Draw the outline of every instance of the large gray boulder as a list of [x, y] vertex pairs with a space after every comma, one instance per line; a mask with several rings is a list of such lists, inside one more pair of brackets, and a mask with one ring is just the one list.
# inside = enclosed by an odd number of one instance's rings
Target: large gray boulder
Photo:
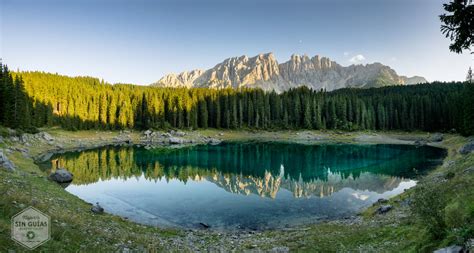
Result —
[[68, 183], [72, 181], [73, 179], [73, 174], [68, 171], [64, 169], [57, 169], [57, 170], [49, 175], [49, 178], [54, 181], [58, 183]]
[[41, 132], [37, 134], [40, 138], [44, 139], [44, 140], [49, 142], [54, 141], [54, 139], [51, 135], [46, 132]]
[[443, 248], [433, 251], [433, 253], [459, 253], [463, 252], [463, 250], [461, 246], [455, 245], [451, 245], [451, 246], [444, 248]]
[[430, 137], [429, 141], [430, 139], [430, 142], [439, 142], [443, 141], [444, 137], [444, 135], [440, 133], [435, 133]]
[[392, 205], [383, 205], [379, 207], [376, 211], [377, 214], [384, 214], [390, 211], [393, 207]]
[[471, 141], [463, 146], [459, 149], [459, 153], [463, 154], [467, 154], [474, 151], [474, 140]]
[[13, 171], [15, 170], [15, 166], [14, 165], [8, 158], [4, 153], [3, 150], [0, 150], [0, 167], [2, 167], [9, 171]]
[[91, 208], [91, 211], [96, 214], [102, 214], [104, 212], [104, 208], [100, 206], [98, 202], [97, 202], [95, 206], [94, 204]]

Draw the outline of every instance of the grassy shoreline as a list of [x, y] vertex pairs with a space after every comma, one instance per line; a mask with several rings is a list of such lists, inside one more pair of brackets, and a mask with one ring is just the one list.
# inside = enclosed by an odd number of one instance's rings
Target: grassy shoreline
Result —
[[[53, 142], [30, 140], [27, 145], [18, 141], [0, 144], [1, 149], [11, 148], [12, 152], [8, 156], [17, 168], [15, 172], [0, 171], [0, 248], [2, 252], [12, 249], [18, 252], [28, 251], [10, 240], [10, 217], [29, 205], [34, 206], [51, 216], [52, 226], [52, 239], [38, 249], [42, 251], [67, 252], [71, 251], [88, 252], [92, 251], [101, 252], [154, 249], [158, 251], [227, 251], [231, 249], [265, 251], [280, 247], [284, 249], [307, 251], [382, 251], [386, 252], [428, 250], [454, 242], [455, 238], [438, 241], [426, 240], [425, 230], [413, 216], [409, 207], [402, 204], [404, 199], [413, 197], [421, 186], [442, 179], [443, 183], [461, 185], [456, 193], [446, 192], [446, 198], [460, 198], [456, 194], [468, 199], [472, 196], [474, 181], [473, 173], [462, 173], [466, 168], [474, 165], [474, 154], [461, 155], [456, 152], [468, 139], [457, 135], [444, 135], [444, 142], [427, 144], [448, 149], [448, 154], [443, 164], [421, 180], [419, 186], [389, 200], [395, 209], [385, 215], [373, 215], [376, 206], [363, 211], [360, 217], [356, 219], [325, 222], [293, 229], [252, 232], [230, 232], [199, 230], [194, 231], [158, 228], [140, 225], [110, 214], [96, 215], [91, 213], [89, 204], [63, 190], [60, 186], [48, 180], [45, 175], [34, 162], [35, 158], [45, 153], [79, 148], [84, 149], [117, 143], [117, 136], [127, 135], [133, 143], [140, 143], [141, 132], [116, 132], [84, 131], [70, 132], [59, 129], [44, 129], [55, 138]], [[237, 131], [212, 129], [186, 132], [184, 139], [192, 139], [201, 136], [210, 136], [227, 141], [248, 140], [296, 142], [301, 143], [323, 143], [327, 142], [383, 144], [413, 144], [416, 140], [429, 138], [429, 133], [381, 132], [294, 131]], [[454, 174], [446, 180], [446, 174]]]

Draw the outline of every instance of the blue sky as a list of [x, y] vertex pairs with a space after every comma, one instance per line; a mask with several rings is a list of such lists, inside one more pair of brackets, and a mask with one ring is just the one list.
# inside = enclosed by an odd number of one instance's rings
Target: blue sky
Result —
[[117, 82], [144, 84], [152, 83], [167, 73], [202, 68], [210, 68], [228, 57], [273, 52], [280, 63], [287, 60], [292, 53], [327, 56], [343, 65], [378, 62], [389, 65], [402, 75], [420, 75], [430, 80], [464, 80], [469, 66], [473, 66], [473, 56], [468, 53], [461, 55], [451, 53], [448, 48], [450, 42], [440, 32], [438, 15], [442, 13], [442, 0], [223, 0], [166, 0], [160, 1], [136, 0], [0, 0], [1, 15], [0, 42], [0, 56], [11, 69], [38, 70], [69, 75], [87, 75], [102, 78], [112, 83]]

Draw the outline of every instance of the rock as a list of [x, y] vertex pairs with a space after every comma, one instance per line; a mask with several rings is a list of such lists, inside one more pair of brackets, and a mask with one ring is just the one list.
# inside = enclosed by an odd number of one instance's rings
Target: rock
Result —
[[474, 252], [474, 238], [469, 239], [466, 243], [466, 245], [465, 245], [467, 250], [469, 251], [467, 252]]
[[57, 170], [49, 175], [49, 178], [54, 181], [60, 183], [68, 183], [72, 181], [73, 179], [73, 174], [68, 171], [64, 169], [57, 169]]
[[91, 208], [91, 211], [96, 214], [100, 214], [104, 213], [104, 208], [102, 208], [99, 204], [99, 202], [97, 202], [95, 206], [94, 204]]
[[210, 138], [209, 140], [208, 138], [208, 143], [212, 145], [217, 145], [221, 143], [222, 141], [218, 139], [214, 138]]
[[461, 246], [455, 245], [451, 245], [451, 246], [444, 248], [438, 249], [432, 252], [435, 253], [459, 253], [463, 252], [463, 250]]
[[172, 137], [170, 133], [163, 133], [162, 136], [163, 137], [169, 138]]
[[390, 211], [393, 207], [392, 205], [383, 205], [379, 207], [376, 211], [377, 214], [384, 214]]
[[409, 206], [413, 203], [412, 202], [411, 198], [407, 198], [403, 200], [400, 202], [401, 207], [402, 206]]
[[388, 202], [388, 200], [383, 198], [379, 198], [381, 199], [378, 199], [376, 203], [381, 204], [389, 203]]
[[169, 143], [172, 144], [181, 144], [185, 143], [185, 140], [181, 138], [174, 137], [170, 137], [172, 138], [169, 138]]
[[201, 223], [203, 222], [199, 223], [199, 225], [206, 229], [210, 228], [210, 225], [209, 225], [205, 223]]
[[50, 160], [51, 158], [54, 154], [55, 153], [49, 152], [48, 153], [44, 153], [37, 157], [36, 161], [39, 162], [44, 162]]
[[181, 131], [176, 131], [174, 134], [175, 136], [182, 137], [186, 135], [187, 134]]
[[474, 166], [472, 167], [471, 167], [464, 169], [463, 173], [466, 174], [474, 173]]
[[144, 133], [145, 136], [149, 137], [153, 132], [152, 130], [146, 130]]
[[219, 132], [219, 136], [223, 136], [225, 134], [221, 132], [220, 134]]
[[430, 138], [429, 140], [432, 142], [439, 142], [443, 141], [444, 137], [444, 135], [440, 133], [434, 133]]
[[423, 146], [427, 145], [428, 142], [426, 140], [420, 139], [418, 140], [417, 140], [413, 143], [417, 146]]
[[474, 140], [471, 141], [460, 148], [459, 151], [460, 154], [467, 154], [474, 151]]
[[9, 171], [14, 171], [16, 169], [15, 166], [8, 158], [3, 152], [4, 151], [0, 149], [0, 167], [2, 167]]
[[273, 247], [270, 251], [270, 252], [275, 253], [285, 253], [289, 252], [289, 248], [287, 247], [279, 246], [277, 247]]
[[44, 140], [49, 142], [54, 141], [54, 138], [49, 134], [45, 132], [41, 132], [37, 134], [40, 138], [44, 139]]

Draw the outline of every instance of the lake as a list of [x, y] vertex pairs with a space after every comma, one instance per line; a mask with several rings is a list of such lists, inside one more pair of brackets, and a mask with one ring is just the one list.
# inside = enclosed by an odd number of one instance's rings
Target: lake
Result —
[[126, 217], [135, 222], [165, 227], [199, 228], [201, 222], [215, 229], [243, 229], [256, 230], [289, 227], [331, 219], [343, 218], [355, 215], [363, 208], [371, 205], [379, 199], [392, 197], [415, 185], [418, 177], [441, 163], [446, 153], [444, 149], [406, 145], [360, 145], [338, 144], [311, 145], [265, 142], [248, 142], [244, 143], [222, 143], [218, 145], [200, 145], [189, 147], [171, 147], [148, 150], [142, 147], [107, 147], [98, 149], [54, 155], [51, 160], [41, 166], [49, 172], [62, 166], [74, 174], [74, 181], [66, 187], [67, 191], [90, 203], [98, 202], [110, 213]]

